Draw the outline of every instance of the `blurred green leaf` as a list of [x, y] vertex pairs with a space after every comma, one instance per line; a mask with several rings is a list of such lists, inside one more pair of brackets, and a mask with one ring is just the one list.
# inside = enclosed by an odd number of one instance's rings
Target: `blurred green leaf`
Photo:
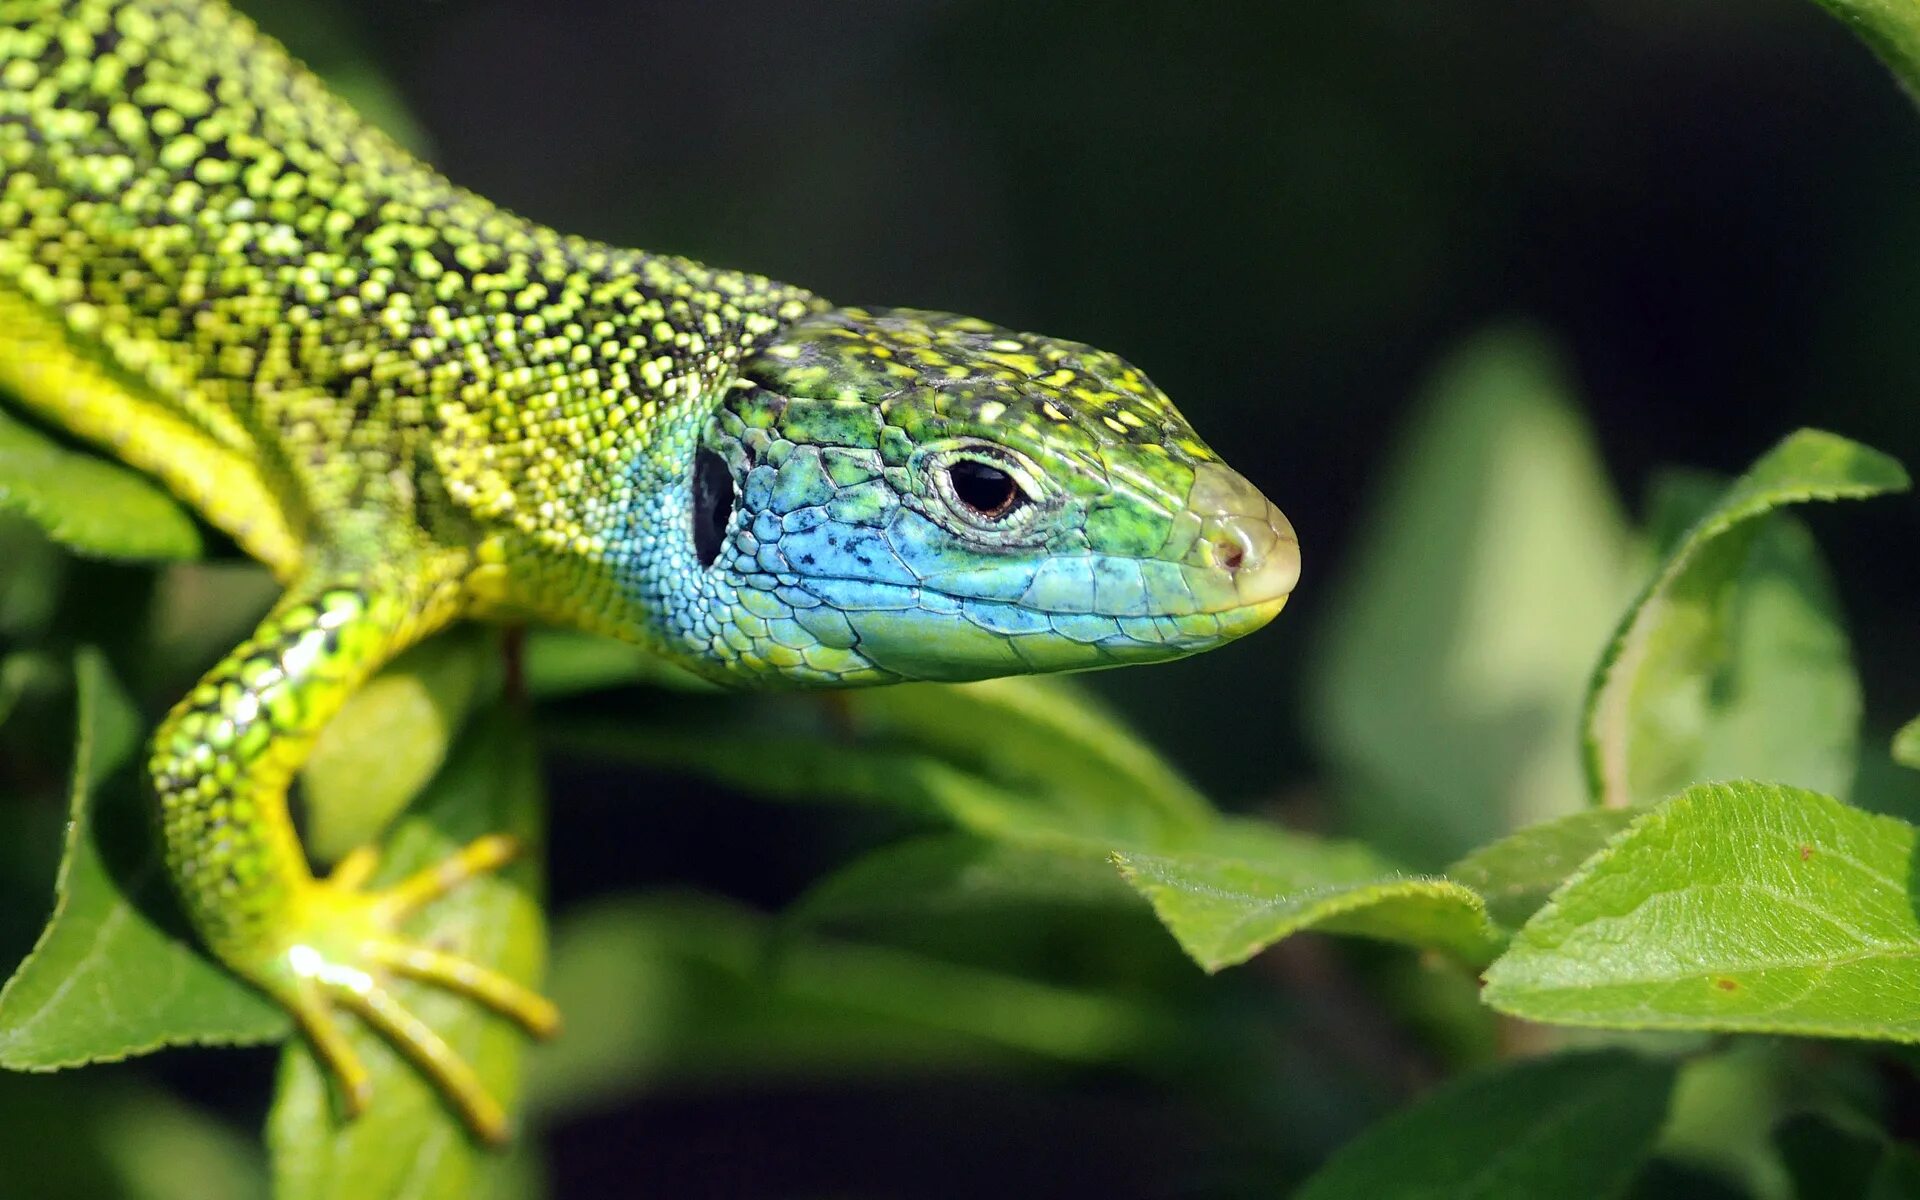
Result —
[[1845, 1128], [1820, 1115], [1804, 1112], [1785, 1121], [1774, 1131], [1773, 1139], [1793, 1183], [1793, 1195], [1799, 1200], [1920, 1200], [1920, 1155], [1911, 1147], [1890, 1140], [1881, 1130], [1861, 1127]]
[[[389, 836], [378, 882], [391, 881], [443, 860], [478, 835], [499, 832], [518, 836], [530, 851], [503, 872], [469, 881], [422, 912], [409, 931], [428, 944], [537, 986], [545, 963], [545, 930], [538, 896], [542, 797], [532, 742], [519, 715], [499, 705], [471, 724], [441, 773]], [[423, 1200], [490, 1195], [505, 1160], [474, 1143], [422, 1074], [371, 1031], [354, 1024], [348, 1034], [373, 1075], [374, 1100], [368, 1111], [350, 1122], [338, 1116], [327, 1081], [304, 1042], [291, 1042], [283, 1056], [278, 1093], [267, 1125], [277, 1200]], [[513, 1112], [519, 1093], [526, 1038], [522, 1030], [467, 999], [430, 986], [395, 979], [391, 985], [396, 997], [473, 1066], [491, 1094]]]
[[334, 861], [357, 846], [373, 841], [438, 771], [498, 659], [497, 639], [484, 629], [469, 626], [450, 631], [411, 649], [350, 696], [338, 714], [322, 729], [302, 774], [308, 852], [319, 861]]
[[875, 850], [816, 882], [785, 914], [788, 920], [804, 925], [827, 925], [878, 918], [931, 919], [955, 913], [1011, 907], [1029, 915], [1035, 907], [1054, 905], [1105, 907], [1141, 905], [1140, 897], [1128, 888], [1098, 848], [1077, 851], [995, 843], [959, 833], [909, 839]]
[[101, 1151], [118, 1176], [128, 1200], [244, 1200], [268, 1195], [264, 1156], [254, 1141], [170, 1098], [119, 1087], [100, 1120]]
[[35, 948], [0, 992], [0, 1066], [18, 1070], [48, 1070], [128, 1057], [168, 1045], [253, 1043], [284, 1036], [289, 1022], [277, 1008], [199, 951], [180, 914], [163, 868], [148, 799], [134, 759], [143, 725], [98, 652], [85, 651], [77, 658], [78, 732], [72, 791], [72, 814], [53, 915]]
[[430, 138], [414, 116], [402, 92], [385, 74], [363, 61], [332, 64], [324, 73], [328, 86], [356, 112], [412, 153], [422, 156], [430, 156]]
[[[945, 763], [911, 751], [835, 742], [830, 735], [781, 732], [746, 721], [644, 723], [572, 720], [548, 739], [561, 750], [588, 751], [715, 781], [745, 793], [771, 799], [857, 802], [906, 811], [946, 821], [983, 836], [1030, 842], [1076, 840], [1088, 832], [1075, 814], [1062, 812], [1051, 796], [1014, 794]], [[751, 745], [755, 753], [743, 755], [740, 748]]]
[[1920, 757], [1920, 739], [1903, 748], [1900, 733], [1890, 727], [1884, 716], [1873, 714], [1881, 718], [1873, 724], [1863, 725], [1863, 735], [1851, 787], [1844, 799], [1858, 808], [1920, 823], [1920, 758], [1911, 763], [1901, 760], [1903, 751]]
[[1203, 835], [1211, 814], [1204, 800], [1155, 751], [1079, 687], [1067, 681], [1028, 677], [961, 685], [909, 685], [839, 694], [680, 702], [673, 714], [642, 722], [574, 718], [550, 725], [547, 740], [557, 746], [715, 779], [749, 794], [773, 798], [857, 801], [924, 814], [985, 837], [1036, 844], [1158, 847], [1188, 843]]
[[1579, 808], [1576, 747], [1582, 682], [1627, 591], [1628, 535], [1590, 433], [1572, 403], [1565, 369], [1547, 340], [1526, 328], [1496, 328], [1465, 343], [1438, 368], [1387, 471], [1380, 501], [1367, 517], [1349, 574], [1337, 585], [1312, 682], [1314, 730], [1340, 771], [1356, 832], [1406, 863], [1434, 869], [1515, 826]]
[[[573, 1110], [667, 1080], [725, 1078], [730, 1080], [899, 1070], [930, 1064], [978, 1067], [984, 1057], [1017, 1053], [1068, 1062], [1108, 1062], [1176, 1037], [1175, 1016], [1100, 992], [1055, 986], [902, 951], [798, 932], [726, 902], [694, 896], [610, 902], [569, 919], [557, 935], [552, 994], [575, 1017], [566, 1035], [535, 1055], [529, 1102], [538, 1111]], [[619, 997], [618, 1013], [607, 1011], [608, 997]]]
[[1818, 4], [1853, 30], [1890, 67], [1912, 96], [1920, 100], [1920, 9], [1908, 0], [1814, 0]]
[[262, 23], [262, 27], [323, 78], [328, 88], [346, 102], [355, 112], [416, 156], [431, 160], [431, 141], [393, 80], [373, 63], [367, 30], [355, 26], [352, 7], [328, 0], [304, 0], [296, 3], [280, 0], [271, 4], [244, 0], [236, 6]]
[[30, 688], [45, 666], [44, 660], [32, 654], [14, 654], [0, 657], [0, 724], [4, 724], [14, 707]]
[[177, 690], [183, 680], [193, 680], [250, 635], [284, 589], [264, 566], [250, 559], [219, 559], [172, 563], [157, 573], [150, 623], [144, 634], [154, 676]]
[[1535, 1021], [1616, 1028], [1753, 1031], [1920, 1041], [1920, 923], [1911, 892], [1916, 830], [1911, 824], [1854, 810], [1827, 796], [1775, 785], [1736, 783], [1696, 786], [1648, 813], [1586, 865], [1526, 926], [1485, 974], [1484, 1000], [1501, 1011]]
[[1286, 936], [1308, 929], [1362, 936], [1444, 951], [1467, 964], [1480, 965], [1498, 951], [1500, 940], [1477, 893], [1451, 880], [1404, 876], [1362, 844], [1318, 841], [1252, 822], [1227, 822], [1203, 850], [1170, 856], [1131, 852], [1116, 853], [1113, 858], [1130, 884], [1146, 896], [1163, 922], [1198, 963], [1211, 972], [1240, 963]]
[[1674, 1074], [1670, 1065], [1605, 1051], [1506, 1064], [1441, 1085], [1414, 1106], [1375, 1125], [1342, 1149], [1295, 1194], [1295, 1200], [1539, 1200], [1548, 1196], [1603, 1200], [1624, 1190], [1649, 1151], [1662, 1123]]
[[1904, 725], [1896, 734], [1892, 743], [1891, 751], [1894, 760], [1904, 766], [1920, 769], [1920, 717]]
[[0, 561], [7, 563], [7, 569], [0, 572], [0, 637], [28, 641], [42, 634], [55, 612], [63, 573], [61, 552], [37, 523], [13, 513], [0, 512]]
[[262, 1200], [267, 1192], [263, 1157], [251, 1141], [228, 1126], [171, 1097], [130, 1078], [68, 1075], [57, 1078], [0, 1076], [0, 1195], [23, 1200]]
[[1787, 1104], [1807, 1103], [1813, 1097], [1797, 1093], [1785, 1069], [1780, 1044], [1772, 1039], [1747, 1039], [1730, 1043], [1718, 1052], [1686, 1059], [1680, 1067], [1658, 1149], [1661, 1156], [1738, 1182], [1757, 1200], [1790, 1200], [1792, 1190], [1768, 1132]]
[[1920, 1200], [1920, 1153], [1909, 1146], [1890, 1144], [1884, 1148], [1880, 1162], [1873, 1176], [1868, 1194], [1869, 1200]]
[[1624, 1200], [1756, 1200], [1749, 1193], [1722, 1176], [1706, 1170], [1665, 1160], [1656, 1155], [1645, 1167], [1623, 1195]]
[[1593, 799], [1609, 808], [1649, 802], [1713, 769], [1783, 776], [1787, 781], [1837, 789], [1850, 777], [1858, 701], [1831, 612], [1833, 605], [1803, 532], [1757, 521], [1782, 506], [1816, 500], [1866, 497], [1907, 487], [1906, 473], [1890, 457], [1831, 434], [1805, 429], [1787, 438], [1730, 486], [1684, 537], [1623, 620], [1594, 672], [1587, 697], [1586, 760]]
[[906, 744], [971, 769], [1019, 793], [1044, 792], [1088, 816], [1087, 827], [1110, 828], [1131, 839], [1155, 843], [1192, 835], [1205, 828], [1215, 814], [1206, 799], [1152, 746], [1087, 689], [1068, 679], [1041, 676], [1005, 678], [958, 686], [915, 685], [846, 694], [847, 722], [855, 736]]
[[1635, 810], [1589, 809], [1523, 829], [1471, 853], [1445, 870], [1445, 876], [1469, 887], [1483, 897], [1490, 917], [1508, 930], [1518, 929], [1577, 867], [1640, 814]]
[[527, 693], [536, 700], [552, 700], [602, 689], [638, 685], [681, 691], [715, 692], [719, 687], [638, 646], [595, 635], [556, 628], [527, 629], [523, 652], [524, 680]]
[[200, 535], [191, 517], [167, 493], [141, 475], [101, 458], [64, 448], [0, 409], [0, 511], [16, 512], [34, 521], [56, 542], [74, 552], [95, 557], [140, 560], [194, 558], [201, 552]]

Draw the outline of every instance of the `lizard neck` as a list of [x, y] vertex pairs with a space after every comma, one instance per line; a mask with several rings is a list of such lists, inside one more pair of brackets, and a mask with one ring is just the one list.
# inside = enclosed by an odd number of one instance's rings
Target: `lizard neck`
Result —
[[431, 413], [434, 466], [452, 501], [488, 530], [510, 531], [537, 555], [589, 563], [633, 555], [636, 516], [660, 489], [685, 477], [698, 429], [715, 410], [740, 361], [797, 318], [825, 305], [802, 289], [673, 257], [616, 249], [523, 225], [535, 252], [496, 260], [499, 270], [475, 272], [462, 310], [410, 345], [421, 384], [437, 400]]

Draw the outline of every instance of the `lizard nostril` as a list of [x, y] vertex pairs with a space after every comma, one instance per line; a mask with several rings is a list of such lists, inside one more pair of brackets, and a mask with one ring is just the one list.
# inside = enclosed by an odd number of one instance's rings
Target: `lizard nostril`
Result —
[[1223, 589], [1214, 605], [1222, 609], [1236, 605], [1270, 605], [1284, 600], [1298, 580], [1299, 552], [1292, 526], [1278, 509], [1241, 476], [1219, 464], [1206, 464], [1197, 474], [1188, 498], [1188, 510], [1198, 521], [1197, 535], [1188, 552], [1190, 565], [1205, 569], [1214, 582], [1203, 586]]

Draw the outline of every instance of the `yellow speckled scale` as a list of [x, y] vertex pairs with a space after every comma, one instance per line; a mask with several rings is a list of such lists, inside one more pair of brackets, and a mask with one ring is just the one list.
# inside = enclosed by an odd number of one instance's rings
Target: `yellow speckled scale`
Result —
[[321, 728], [354, 690], [404, 648], [463, 617], [515, 617], [559, 622], [635, 641], [697, 675], [736, 685], [834, 686], [1094, 668], [1189, 655], [1256, 629], [1280, 610], [1298, 575], [1297, 543], [1279, 510], [1208, 448], [1148, 378], [1110, 352], [942, 313], [840, 307], [773, 280], [561, 235], [453, 186], [368, 125], [220, 0], [0, 0], [0, 393], [151, 474], [280, 576], [286, 593], [246, 643], [213, 667], [156, 731], [151, 762], [169, 868], [198, 934], [222, 961], [282, 1002], [341, 1081], [350, 1107], [367, 1103], [367, 1080], [338, 1024], [350, 1012], [386, 1034], [438, 1084], [480, 1137], [504, 1137], [506, 1117], [440, 1037], [395, 1003], [387, 982], [397, 974], [444, 985], [542, 1034], [558, 1027], [552, 1006], [516, 983], [407, 940], [401, 925], [418, 905], [511, 856], [509, 841], [485, 837], [441, 867], [384, 891], [369, 891], [370, 851], [316, 879], [288, 816], [287, 792]]

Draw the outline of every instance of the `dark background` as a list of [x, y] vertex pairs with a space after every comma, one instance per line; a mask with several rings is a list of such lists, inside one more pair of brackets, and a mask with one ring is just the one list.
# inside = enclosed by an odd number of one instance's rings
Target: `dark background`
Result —
[[[1097, 684], [1221, 802], [1248, 806], [1295, 796], [1317, 779], [1301, 675], [1363, 510], [1419, 381], [1457, 341], [1496, 320], [1529, 318], [1565, 344], [1608, 469], [1632, 509], [1656, 467], [1679, 463], [1735, 473], [1792, 428], [1815, 423], [1919, 464], [1920, 120], [1890, 77], [1842, 27], [1802, 0], [1359, 0], [1342, 4], [949, 0], [405, 3], [256, 0], [247, 9], [332, 76], [369, 68], [393, 84], [441, 168], [457, 182], [567, 231], [765, 272], [844, 301], [951, 309], [1100, 344], [1145, 367], [1213, 444], [1280, 503], [1301, 531], [1307, 570], [1298, 598], [1270, 632], [1181, 665], [1103, 675]], [[1326, 954], [1374, 955], [1303, 940], [1218, 983], [1217, 1005], [1276, 1007], [1275, 1032], [1331, 1092], [1270, 1107], [1268, 1130], [1210, 1110], [1201, 1093], [1129, 1073], [1040, 1069], [846, 1083], [671, 1088], [553, 1131], [546, 1150], [556, 1196], [1235, 1196], [1231, 1181], [1283, 1178], [1430, 1077], [1381, 1030], [1340, 1020], [1339, 986], [1298, 997], [1286, 985]], [[684, 783], [563, 765], [555, 774], [554, 889], [560, 906], [615, 888], [689, 883], [777, 907], [865, 832], [814, 810], [768, 809]], [[1898, 501], [1809, 516], [1836, 571], [1864, 673], [1871, 739], [1919, 709], [1920, 506]], [[204, 1100], [265, 1095], [266, 1054], [159, 1067]]]
[[[1578, 3], [1363, 1], [1347, 4], [889, 0], [670, 4], [570, 0], [565, 3], [361, 3], [340, 24], [399, 88], [442, 168], [456, 181], [565, 230], [773, 274], [842, 301], [936, 307], [1098, 343], [1139, 363], [1296, 522], [1306, 551], [1306, 582], [1277, 630], [1223, 655], [1101, 681], [1216, 791], [1271, 787], [1298, 768], [1290, 687], [1388, 440], [1423, 373], [1458, 339], [1497, 318], [1532, 317], [1566, 342], [1606, 461], [1632, 507], [1653, 467], [1678, 463], [1735, 472], [1794, 426], [1818, 424], [1920, 462], [1920, 342], [1920, 122], [1894, 82], [1845, 29], [1802, 0], [1588, 0]], [[1898, 712], [1920, 709], [1920, 640], [1909, 617], [1920, 565], [1920, 511], [1882, 504], [1821, 525], [1867, 658], [1868, 696]], [[1256, 707], [1200, 703], [1252, 676], [1268, 681]]]

